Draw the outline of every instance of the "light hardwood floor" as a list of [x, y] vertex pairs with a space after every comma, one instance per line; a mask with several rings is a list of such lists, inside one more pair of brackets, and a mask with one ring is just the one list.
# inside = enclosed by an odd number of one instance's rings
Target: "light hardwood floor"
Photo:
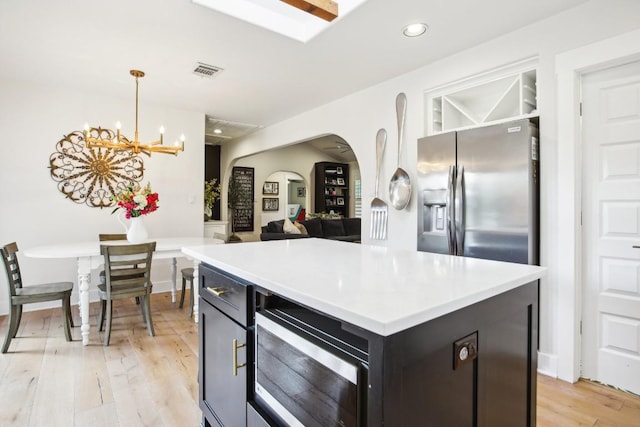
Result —
[[[186, 317], [186, 312], [170, 302], [170, 294], [154, 294], [152, 308], [156, 337], [148, 337], [140, 310], [133, 302], [123, 301], [114, 308], [114, 319], [110, 347], [101, 346], [102, 336], [92, 327], [90, 346], [82, 347], [79, 327], [73, 329], [74, 343], [65, 342], [59, 309], [24, 313], [17, 339], [12, 342], [8, 353], [0, 356], [0, 426], [177, 426], [198, 426], [201, 415], [198, 406], [197, 359], [197, 325]], [[570, 384], [539, 375], [537, 418], [539, 427], [597, 426], [602, 427], [640, 427], [640, 397], [584, 381]], [[0, 337], [4, 339], [7, 323], [6, 317], [0, 317]], [[92, 326], [96, 325], [98, 305], [91, 304]], [[74, 318], [79, 325], [77, 310], [74, 306]]]

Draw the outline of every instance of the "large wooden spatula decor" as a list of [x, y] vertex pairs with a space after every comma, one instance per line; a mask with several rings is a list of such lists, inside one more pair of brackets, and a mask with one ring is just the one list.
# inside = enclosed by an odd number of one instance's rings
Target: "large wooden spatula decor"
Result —
[[338, 17], [338, 4], [331, 0], [281, 0], [281, 1], [308, 13], [330, 22]]

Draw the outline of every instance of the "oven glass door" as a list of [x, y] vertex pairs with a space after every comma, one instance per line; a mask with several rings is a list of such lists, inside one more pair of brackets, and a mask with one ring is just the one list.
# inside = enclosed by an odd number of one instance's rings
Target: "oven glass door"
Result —
[[358, 388], [359, 366], [335, 355], [306, 339], [303, 336], [256, 312], [256, 357], [255, 361], [256, 395], [283, 421], [292, 426], [335, 426], [356, 427], [358, 423]]

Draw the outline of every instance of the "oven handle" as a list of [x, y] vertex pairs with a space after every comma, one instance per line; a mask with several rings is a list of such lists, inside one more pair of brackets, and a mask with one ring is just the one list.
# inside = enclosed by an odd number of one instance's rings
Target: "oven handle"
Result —
[[[259, 326], [263, 328], [268, 332], [275, 336], [286, 344], [291, 346], [323, 365], [354, 385], [358, 385], [358, 377], [359, 367], [355, 364], [328, 351], [315, 344], [301, 335], [295, 332], [293, 328], [286, 327], [270, 319], [261, 313], [256, 312], [255, 318], [256, 332], [256, 342], [259, 341]], [[259, 348], [258, 343], [255, 348]]]
[[246, 366], [246, 362], [238, 365], [237, 360], [237, 350], [246, 346], [246, 344], [238, 344], [238, 343], [237, 339], [233, 339], [233, 376], [237, 376], [238, 374], [238, 369]]

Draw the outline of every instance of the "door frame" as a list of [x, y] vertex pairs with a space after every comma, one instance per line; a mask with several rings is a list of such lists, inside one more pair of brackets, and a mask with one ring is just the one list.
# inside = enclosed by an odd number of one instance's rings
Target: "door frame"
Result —
[[582, 74], [633, 61], [640, 60], [640, 30], [635, 30], [630, 32], [556, 55], [557, 111], [557, 143], [558, 164], [557, 177], [557, 220], [558, 224], [557, 253], [565, 256], [558, 266], [555, 280], [557, 284], [557, 333], [556, 337], [557, 361], [557, 376], [565, 381], [576, 382], [580, 376], [581, 354], [580, 323], [582, 316], [582, 229], [581, 225], [582, 183], [582, 138], [580, 121], [581, 82]]

